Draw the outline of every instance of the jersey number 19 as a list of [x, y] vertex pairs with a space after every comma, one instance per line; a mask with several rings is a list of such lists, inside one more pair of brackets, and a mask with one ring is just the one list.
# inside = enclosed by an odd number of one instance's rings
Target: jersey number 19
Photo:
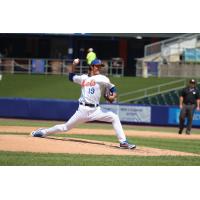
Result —
[[89, 87], [89, 94], [94, 94], [95, 90], [92, 86], [90, 89]]

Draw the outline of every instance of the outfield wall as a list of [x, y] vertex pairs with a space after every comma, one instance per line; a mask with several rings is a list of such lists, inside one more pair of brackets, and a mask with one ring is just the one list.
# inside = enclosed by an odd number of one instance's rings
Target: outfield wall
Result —
[[78, 106], [78, 102], [74, 101], [57, 100], [47, 99], [37, 99], [17, 98], [0, 98], [0, 117], [13, 118], [33, 119], [50, 120], [64, 120], [70, 118], [76, 110]]
[[[26, 119], [49, 120], [57, 120], [66, 121], [74, 114], [78, 107], [78, 102], [74, 101], [45, 99], [39, 99], [17, 98], [0, 98], [0, 117], [5, 118], [17, 118]], [[135, 124], [142, 124], [168, 126], [178, 125], [180, 109], [175, 106], [146, 106], [142, 105], [122, 104], [102, 104], [101, 106], [105, 109], [110, 110], [116, 113], [119, 117], [122, 123]], [[193, 121], [193, 125], [200, 127], [200, 112], [196, 111], [194, 115]]]

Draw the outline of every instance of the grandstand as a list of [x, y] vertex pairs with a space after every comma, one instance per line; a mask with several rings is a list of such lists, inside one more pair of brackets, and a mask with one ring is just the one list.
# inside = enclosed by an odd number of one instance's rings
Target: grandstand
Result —
[[145, 53], [143, 58], [137, 59], [137, 68], [136, 72], [137, 76], [141, 76], [148, 77], [146, 76], [169, 77], [199, 77], [200, 73], [200, 34], [196, 33], [197, 34], [187, 34], [181, 35], [177, 37], [172, 38], [148, 45], [145, 46]]
[[181, 90], [173, 90], [170, 92], [168, 92], [152, 96], [141, 99], [134, 101], [129, 102], [135, 104], [150, 105], [179, 105], [179, 94]]
[[[165, 92], [165, 91], [161, 93], [161, 92], [155, 95], [151, 95], [141, 98], [137, 98], [134, 100], [129, 101], [129, 103], [133, 104], [150, 105], [179, 105], [179, 96], [183, 88], [178, 88], [180, 89], [173, 89], [167, 92]], [[197, 86], [200, 91], [200, 83], [198, 82], [199, 84]]]
[[[122, 103], [127, 103], [146, 104], [155, 104], [168, 105], [172, 105], [176, 103], [178, 101], [172, 100], [174, 99], [170, 96], [176, 96], [175, 95], [173, 92], [181, 89], [186, 86], [187, 80], [188, 79], [181, 79], [179, 80], [173, 80], [167, 83], [159, 84], [149, 87], [133, 91], [127, 92], [120, 94], [118, 100]], [[174, 94], [172, 95], [171, 93], [172, 93]]]

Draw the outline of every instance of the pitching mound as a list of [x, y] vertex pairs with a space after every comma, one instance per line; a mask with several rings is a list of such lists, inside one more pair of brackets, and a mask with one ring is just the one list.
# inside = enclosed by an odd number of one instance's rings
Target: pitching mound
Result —
[[138, 147], [134, 150], [129, 150], [119, 149], [117, 143], [101, 142], [98, 141], [68, 138], [64, 139], [55, 137], [41, 138], [35, 138], [28, 136], [4, 135], [0, 135], [0, 150], [7, 151], [33, 152], [48, 153], [59, 153], [80, 154], [84, 154], [107, 155], [127, 155], [150, 156], [164, 156], [168, 155], [179, 156], [199, 156], [199, 155], [191, 153], [182, 152], [167, 150], [158, 149], [154, 148]]

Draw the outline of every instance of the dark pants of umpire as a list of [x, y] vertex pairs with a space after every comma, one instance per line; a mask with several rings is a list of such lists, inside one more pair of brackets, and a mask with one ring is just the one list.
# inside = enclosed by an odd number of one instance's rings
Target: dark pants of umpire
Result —
[[190, 133], [192, 126], [193, 116], [196, 105], [194, 104], [190, 104], [192, 105], [183, 105], [183, 107], [180, 113], [179, 119], [180, 121], [179, 126], [180, 130], [183, 130], [184, 128], [184, 124], [186, 116], [188, 120], [187, 125], [187, 131], [189, 131]]

